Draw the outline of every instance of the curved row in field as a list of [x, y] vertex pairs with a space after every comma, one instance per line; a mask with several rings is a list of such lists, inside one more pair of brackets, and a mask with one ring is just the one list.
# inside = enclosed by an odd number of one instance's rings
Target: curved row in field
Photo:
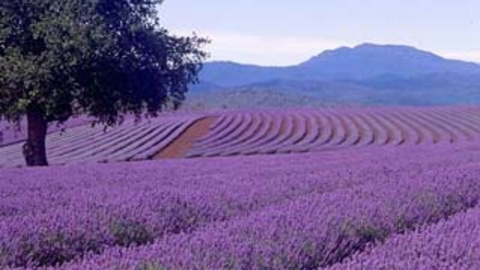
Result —
[[[189, 127], [202, 118], [194, 116], [184, 116], [182, 117], [166, 117], [155, 119], [145, 120], [137, 123], [133, 120], [128, 120], [120, 126], [105, 130], [103, 126], [92, 127], [89, 125], [68, 129], [64, 132], [51, 134], [47, 137], [47, 153], [50, 164], [65, 164], [99, 162], [133, 161], [150, 159], [165, 148], [174, 141]], [[0, 167], [5, 166], [11, 167], [24, 165], [24, 160], [22, 154], [22, 143], [18, 143], [0, 148]]]
[[[9, 123], [0, 119], [0, 147], [10, 145], [24, 141], [27, 137], [27, 123], [25, 119], [16, 124]], [[94, 120], [87, 116], [79, 116], [73, 118], [62, 124], [57, 123], [55, 122], [50, 124], [48, 128], [48, 133], [53, 133], [63, 130], [61, 129], [73, 128], [89, 124]]]
[[[331, 270], [361, 270], [365, 269], [374, 270], [388, 269], [393, 270], [416, 269], [433, 269], [444, 270], [453, 269], [457, 270], [480, 269], [480, 263], [478, 250], [480, 249], [480, 209], [477, 205], [477, 207], [467, 212], [458, 214], [449, 220], [445, 220], [421, 230], [405, 234], [399, 234], [389, 239], [384, 243], [366, 252], [357, 255], [345, 262], [326, 269]], [[326, 268], [318, 268], [321, 270]]]
[[480, 135], [480, 108], [467, 107], [455, 108], [375, 108], [353, 109], [315, 109], [248, 111], [231, 112], [220, 115], [208, 134], [198, 139], [186, 156], [191, 157], [201, 157], [264, 154], [319, 151], [355, 147], [389, 145], [422, 145], [471, 141], [478, 139]]
[[[298, 109], [247, 110], [220, 112], [207, 114], [171, 115], [138, 123], [128, 119], [123, 125], [104, 131], [102, 127], [83, 126], [70, 129], [63, 133], [51, 133], [47, 139], [47, 147], [48, 157], [51, 164], [67, 164], [91, 162], [107, 162], [143, 160], [163, 158], [202, 157], [312, 152], [372, 146], [425, 145], [446, 144], [476, 141], [480, 136], [480, 107], [437, 107], [435, 108], [371, 108], [349, 109]], [[0, 147], [0, 167], [22, 166], [24, 164], [21, 143]]]
[[[440, 146], [425, 146], [369, 148], [365, 151], [347, 150], [287, 156], [279, 155], [248, 157], [173, 160], [161, 162], [140, 162], [132, 164], [88, 164], [81, 166], [22, 169], [4, 169], [0, 178], [0, 269], [7, 269], [65, 269], [86, 270], [113, 269], [144, 269], [143, 263], [157, 263], [168, 269], [224, 269], [223, 262], [231, 261], [233, 269], [314, 269], [318, 266], [330, 265], [361, 250], [369, 244], [400, 231], [410, 231], [412, 226], [428, 225], [467, 209], [480, 199], [480, 184], [478, 180], [480, 153], [475, 145], [446, 145]], [[237, 260], [229, 260], [233, 255]]]
[[[441, 146], [388, 147], [384, 149], [371, 147], [361, 151], [333, 151], [287, 157], [280, 155], [269, 157], [250, 157], [250, 166], [243, 166], [247, 158], [182, 160], [206, 169], [209, 163], [214, 166], [206, 170], [222, 170], [221, 174], [192, 171], [201, 179], [193, 180], [183, 187], [184, 178], [177, 178], [183, 192], [190, 189], [186, 196], [193, 198], [184, 204], [201, 214], [219, 214], [219, 210], [202, 211], [211, 199], [218, 198], [230, 203], [211, 205], [231, 211], [229, 207], [239, 202], [246, 203], [263, 204], [258, 195], [274, 198], [278, 189], [284, 189], [285, 199], [257, 208], [244, 207], [242, 216], [220, 220], [211, 220], [199, 227], [181, 233], [173, 232], [158, 236], [152, 242], [129, 248], [122, 248], [117, 245], [105, 248], [101, 254], [74, 261], [52, 269], [75, 270], [122, 269], [131, 270], [151, 268], [178, 269], [323, 269], [341, 262], [400, 233], [409, 233], [415, 229], [431, 225], [475, 207], [480, 198], [479, 170], [478, 166], [479, 152], [471, 146], [461, 149], [445, 144]], [[326, 192], [322, 189], [316, 190], [321, 180], [333, 183], [337, 181], [353, 181], [351, 186]], [[307, 190], [311, 184], [312, 191], [292, 196], [286, 195], [298, 188]], [[453, 263], [460, 258], [468, 260], [463, 254], [453, 252], [457, 256], [449, 261]], [[424, 237], [422, 241], [437, 244], [434, 238]], [[216, 180], [217, 193], [207, 185]], [[8, 240], [6, 244], [18, 248], [17, 241]], [[207, 194], [208, 200], [202, 200], [196, 191]], [[468, 249], [468, 243], [454, 243], [453, 247], [461, 245]], [[389, 256], [391, 264], [402, 258]], [[446, 245], [440, 245], [434, 252], [442, 252]], [[144, 219], [141, 224], [149, 230], [148, 220]], [[400, 246], [408, 256], [408, 244]], [[148, 204], [154, 200], [146, 199], [144, 208], [150, 209]], [[400, 267], [392, 269], [423, 269], [419, 266], [410, 268]], [[428, 246], [424, 245], [422, 251], [428, 256]], [[156, 180], [157, 185], [161, 184], [165, 190], [171, 188]], [[173, 215], [168, 215], [169, 220], [179, 220]], [[274, 165], [275, 170], [270, 170], [265, 164]], [[311, 173], [316, 166], [321, 173]], [[386, 265], [374, 269], [391, 269]], [[92, 229], [86, 235], [97, 235]], [[324, 162], [337, 161], [324, 167]], [[182, 222], [191, 220], [182, 215]], [[240, 187], [239, 182], [246, 184], [245, 189]], [[334, 269], [351, 269], [341, 266]], [[357, 269], [364, 269], [359, 262]]]

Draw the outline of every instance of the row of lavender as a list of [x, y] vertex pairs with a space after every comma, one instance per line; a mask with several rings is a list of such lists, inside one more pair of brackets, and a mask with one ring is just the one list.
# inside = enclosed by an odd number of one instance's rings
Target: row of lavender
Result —
[[[19, 179], [17, 170], [5, 171], [0, 204], [1, 221], [0, 228], [4, 256], [0, 265], [47, 265], [69, 260], [89, 252], [100, 252], [108, 246], [121, 245], [144, 244], [165, 234], [191, 230], [206, 223], [223, 220], [294, 197], [313, 192], [325, 192], [339, 188], [352, 186], [375, 176], [381, 169], [362, 171], [353, 174], [349, 171], [314, 173], [304, 173], [314, 170], [324, 170], [338, 162], [335, 158], [318, 166], [307, 163], [305, 158], [300, 158], [291, 167], [283, 166], [280, 170], [275, 167], [281, 161], [271, 160], [262, 160], [263, 167], [254, 169], [245, 159], [234, 163], [218, 160], [195, 162], [158, 168], [154, 162], [134, 167], [121, 165], [102, 170], [94, 167], [82, 168], [58, 168], [52, 170], [22, 172], [23, 176]], [[361, 158], [352, 155], [349, 159], [352, 163]], [[297, 175], [302, 175], [302, 181], [296, 181]], [[224, 171], [218, 171], [220, 164]]]
[[[455, 157], [451, 160], [435, 158], [438, 163], [432, 167], [426, 164], [426, 155], [400, 155], [399, 158], [408, 158], [409, 162], [402, 163], [407, 166], [383, 178], [381, 173], [374, 174], [369, 181], [341, 189], [335, 189], [329, 192], [314, 192], [261, 208], [244, 215], [223, 221], [209, 223], [193, 231], [169, 234], [156, 239], [153, 243], [137, 247], [123, 248], [115, 247], [105, 250], [102, 255], [92, 255], [80, 261], [55, 268], [72, 270], [89, 269], [279, 269], [314, 269], [331, 266], [342, 261], [372, 244], [380, 242], [395, 234], [407, 232], [439, 221], [476, 206], [480, 198], [480, 171], [477, 153], [467, 158]], [[450, 161], [460, 159], [464, 165], [449, 167]], [[430, 155], [437, 155], [441, 153], [431, 150]], [[388, 164], [382, 163], [380, 167], [388, 168]], [[411, 172], [413, 168], [419, 169], [416, 174]], [[355, 173], [360, 168], [353, 168]]]
[[[0, 147], [26, 141], [28, 132], [26, 119], [22, 119], [17, 123], [12, 123], [0, 118]], [[55, 122], [50, 123], [48, 129], [48, 133], [51, 134], [61, 131], [85, 125], [91, 125], [95, 119], [95, 118], [85, 115], [80, 115], [71, 118], [62, 124]], [[214, 115], [218, 113], [218, 110], [206, 110], [201, 112], [197, 111], [166, 111], [159, 114], [159, 117], [165, 117], [169, 118], [172, 117], [197, 117], [200, 115]], [[125, 115], [124, 118], [126, 120], [135, 118], [131, 115]]]
[[188, 154], [189, 157], [208, 156], [226, 156], [244, 154], [258, 154], [318, 151], [336, 148], [355, 147], [371, 145], [430, 144], [469, 141], [477, 140], [480, 135], [480, 108], [462, 107], [464, 108], [389, 108], [337, 109], [303, 109], [283, 111], [277, 110], [252, 112], [247, 111], [223, 114], [213, 126], [211, 132], [198, 140]]
[[[480, 183], [476, 176], [479, 172], [469, 164], [480, 163], [480, 154], [471, 146], [424, 148], [417, 152], [415, 147], [371, 148], [367, 151], [345, 151], [303, 155], [224, 159], [169, 161], [160, 167], [157, 163], [149, 162], [126, 165], [111, 165], [25, 170], [2, 170], [0, 200], [0, 267], [32, 267], [53, 265], [81, 258], [92, 253], [105, 254], [79, 263], [60, 267], [79, 269], [136, 269], [144, 264], [161, 269], [302, 269], [331, 264], [372, 242], [384, 238], [393, 233], [438, 220], [474, 205], [480, 197]], [[344, 164], [355, 164], [346, 169]]]
[[[51, 134], [47, 138], [47, 152], [50, 164], [64, 164], [98, 162], [109, 162], [133, 160], [144, 160], [152, 157], [163, 149], [179, 136], [190, 126], [201, 117], [199, 116], [171, 116], [157, 119], [144, 120], [138, 123], [131, 119], [128, 120], [121, 126], [105, 130], [103, 126], [90, 127], [90, 125], [86, 125]], [[22, 154], [22, 144], [18, 143], [0, 148], [0, 167], [5, 166], [12, 167], [25, 165]]]
[[[27, 124], [25, 120], [21, 121], [18, 124], [6, 122], [5, 120], [0, 119], [0, 147], [17, 143], [21, 142], [26, 140], [28, 131], [27, 128]], [[84, 116], [73, 118], [61, 125], [57, 123], [52, 123], [48, 129], [49, 133], [57, 132], [63, 129], [76, 127], [84, 125], [91, 123], [92, 119]]]
[[394, 270], [425, 270], [429, 269], [442, 270], [473, 270], [480, 269], [480, 206], [469, 211], [457, 215], [449, 220], [444, 220], [432, 226], [428, 226], [410, 233], [401, 235], [397, 235], [388, 240], [383, 244], [369, 250], [362, 254], [358, 254], [348, 261], [327, 269], [330, 270], [381, 270], [385, 269]]
[[[280, 110], [238, 111], [209, 114], [218, 117], [206, 135], [194, 141], [193, 146], [186, 155], [188, 157], [241, 155], [321, 151], [334, 149], [375, 145], [412, 145], [476, 141], [480, 135], [480, 108], [469, 107], [457, 108], [403, 108], [325, 109], [292, 109], [285, 111]], [[51, 164], [69, 164], [93, 162], [109, 162], [150, 159], [160, 152], [177, 139], [189, 128], [205, 115], [185, 114], [177, 116], [172, 115], [137, 123], [130, 119], [124, 125], [105, 131], [100, 125], [92, 129], [89, 125], [70, 129], [62, 133], [51, 134], [47, 140], [47, 152]], [[20, 143], [8, 146], [0, 147], [0, 167], [20, 166], [24, 164]]]

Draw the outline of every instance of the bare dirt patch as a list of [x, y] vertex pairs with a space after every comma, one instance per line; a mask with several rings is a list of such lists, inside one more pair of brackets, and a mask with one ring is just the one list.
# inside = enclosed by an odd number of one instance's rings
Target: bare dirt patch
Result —
[[205, 135], [210, 131], [210, 127], [214, 124], [218, 117], [207, 117], [199, 120], [194, 123], [188, 128], [176, 139], [159, 153], [152, 158], [155, 159], [166, 159], [181, 158], [185, 157], [186, 153], [191, 149], [195, 141]]

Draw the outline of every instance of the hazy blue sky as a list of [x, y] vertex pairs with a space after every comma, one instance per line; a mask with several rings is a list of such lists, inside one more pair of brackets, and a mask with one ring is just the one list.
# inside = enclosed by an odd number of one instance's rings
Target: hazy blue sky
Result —
[[293, 1], [271, 0], [166, 0], [160, 11], [164, 26], [177, 33], [186, 34], [194, 31], [201, 35], [210, 37], [214, 43], [207, 48], [212, 54], [212, 60], [227, 60], [268, 65], [286, 65], [300, 62], [327, 49], [331, 49], [341, 46], [352, 46], [366, 42], [385, 44], [404, 44], [435, 52], [443, 56], [480, 62], [480, 0], [299, 0]]

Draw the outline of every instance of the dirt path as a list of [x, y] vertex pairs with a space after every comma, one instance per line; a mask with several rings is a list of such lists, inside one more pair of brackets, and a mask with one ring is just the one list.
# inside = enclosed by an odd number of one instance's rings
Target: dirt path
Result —
[[188, 128], [176, 139], [169, 145], [159, 153], [155, 155], [153, 159], [165, 159], [180, 158], [184, 157], [191, 148], [196, 140], [207, 134], [213, 124], [217, 119], [217, 117], [207, 117], [197, 121]]

